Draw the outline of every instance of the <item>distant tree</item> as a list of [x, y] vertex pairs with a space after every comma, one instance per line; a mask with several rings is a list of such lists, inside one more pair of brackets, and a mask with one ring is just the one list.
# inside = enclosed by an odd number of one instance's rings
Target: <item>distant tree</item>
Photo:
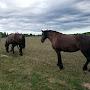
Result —
[[33, 36], [31, 33], [30, 36]]
[[89, 35], [90, 35], [90, 32], [87, 32], [85, 33], [82, 34]]
[[2, 36], [2, 32], [0, 32], [0, 39]]

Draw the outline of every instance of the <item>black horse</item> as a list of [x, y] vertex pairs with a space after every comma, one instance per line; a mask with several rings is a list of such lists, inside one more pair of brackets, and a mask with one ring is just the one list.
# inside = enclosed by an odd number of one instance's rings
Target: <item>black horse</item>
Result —
[[43, 43], [47, 37], [50, 41], [51, 41], [53, 49], [56, 51], [58, 57], [58, 61], [57, 66], [59, 66], [60, 69], [63, 69], [63, 65], [61, 57], [61, 51], [68, 52], [74, 52], [80, 50], [86, 58], [87, 60], [83, 67], [83, 70], [87, 70], [87, 65], [89, 64], [90, 60], [90, 36], [86, 35], [81, 35], [83, 34], [79, 35], [78, 34], [76, 35], [71, 35], [63, 34], [55, 31], [49, 30], [45, 30], [47, 31], [42, 31], [42, 35], [41, 42]]
[[20, 55], [23, 55], [22, 50], [24, 47], [25, 49], [25, 36], [22, 34], [17, 33], [13, 33], [11, 34], [8, 36], [7, 36], [5, 44], [6, 52], [9, 52], [9, 45], [11, 45], [11, 52], [12, 50], [14, 55], [14, 47], [17, 46], [19, 50]]

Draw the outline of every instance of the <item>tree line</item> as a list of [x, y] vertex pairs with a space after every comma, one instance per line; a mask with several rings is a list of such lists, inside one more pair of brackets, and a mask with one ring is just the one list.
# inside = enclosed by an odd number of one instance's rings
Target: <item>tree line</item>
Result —
[[[5, 32], [0, 32], [0, 38], [3, 38], [8, 36], [9, 34]], [[36, 35], [29, 33], [31, 34], [24, 34], [25, 37], [35, 36], [39, 36], [41, 35]]]
[[7, 37], [8, 35], [8, 33], [4, 32], [0, 32], [0, 38]]
[[[9, 34], [5, 32], [0, 32], [0, 38], [3, 38], [8, 36]], [[29, 33], [31, 34], [25, 34], [24, 33], [25, 37], [36, 36], [42, 36], [40, 35], [36, 35]], [[90, 32], [87, 32], [85, 33], [82, 34], [89, 35], [90, 35]]]
[[85, 32], [87, 33], [83, 33], [83, 34], [90, 35], [90, 32]]

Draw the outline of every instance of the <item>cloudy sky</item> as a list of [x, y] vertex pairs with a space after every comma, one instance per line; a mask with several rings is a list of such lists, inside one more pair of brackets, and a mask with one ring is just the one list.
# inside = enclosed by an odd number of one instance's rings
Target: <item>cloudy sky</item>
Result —
[[11, 33], [13, 32], [28, 33], [33, 33], [37, 34], [41, 33], [41, 29], [49, 29], [65, 33], [75, 33], [90, 32], [90, 0], [0, 0], [0, 31]]

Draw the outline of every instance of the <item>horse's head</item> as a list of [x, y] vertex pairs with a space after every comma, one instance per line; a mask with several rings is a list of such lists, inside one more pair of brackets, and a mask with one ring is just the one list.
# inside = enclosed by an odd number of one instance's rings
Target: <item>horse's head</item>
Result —
[[48, 36], [47, 31], [42, 31], [42, 35], [41, 42], [43, 43], [47, 37]]

